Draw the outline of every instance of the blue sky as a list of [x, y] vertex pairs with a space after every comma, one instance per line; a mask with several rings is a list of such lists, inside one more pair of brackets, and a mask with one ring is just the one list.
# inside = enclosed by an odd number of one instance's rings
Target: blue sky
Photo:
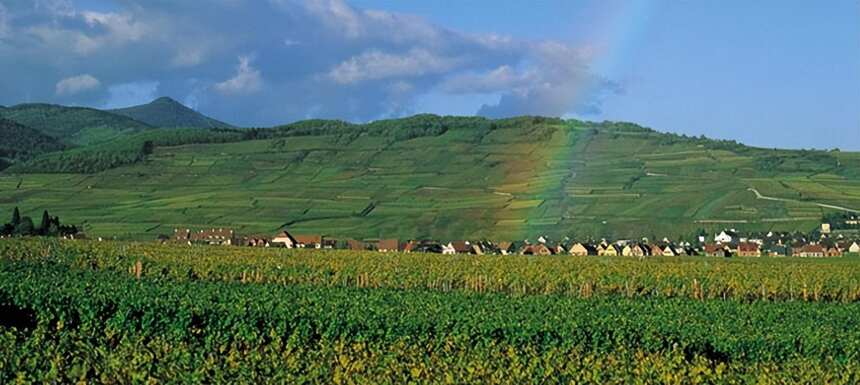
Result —
[[171, 96], [217, 118], [243, 125], [265, 126], [311, 117], [340, 118], [359, 121], [426, 112], [497, 117], [524, 114], [554, 115], [593, 120], [633, 121], [659, 130], [736, 140], [763, 147], [860, 149], [860, 2], [855, 0], [809, 1], [563, 1], [225, 0], [211, 0], [205, 8], [193, 0], [0, 0], [0, 105], [37, 101], [108, 107], [136, 104], [161, 95]]

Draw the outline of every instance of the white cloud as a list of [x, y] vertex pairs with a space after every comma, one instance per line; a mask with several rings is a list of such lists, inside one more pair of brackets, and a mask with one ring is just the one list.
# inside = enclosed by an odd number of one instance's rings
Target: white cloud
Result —
[[[587, 69], [587, 57], [566, 44], [523, 40], [504, 35], [468, 33], [438, 26], [419, 16], [384, 11], [356, 9], [342, 0], [221, 0], [209, 2], [204, 12], [196, 2], [180, 1], [123, 0], [98, 10], [65, 0], [0, 1], [8, 12], [0, 12], [0, 27], [4, 17], [9, 21], [6, 38], [0, 41], [0, 68], [10, 68], [0, 87], [0, 104], [16, 104], [29, 91], [35, 100], [105, 106], [113, 100], [149, 98], [152, 87], [115, 88], [147, 79], [159, 83], [156, 92], [196, 103], [202, 111], [244, 125], [271, 125], [311, 116], [366, 120], [426, 109], [424, 95], [435, 94], [437, 113], [446, 100], [468, 100], [474, 112], [489, 99], [505, 102], [484, 107], [482, 113], [498, 115], [572, 112], [583, 100], [582, 84], [604, 84]], [[62, 87], [55, 80], [71, 74], [85, 74], [105, 82], [84, 93], [67, 81]], [[247, 56], [248, 51], [261, 54], [257, 58]], [[493, 94], [495, 99], [474, 96]], [[132, 91], [144, 94], [129, 96]]]
[[252, 58], [248, 56], [239, 56], [239, 65], [235, 76], [222, 82], [215, 84], [215, 89], [223, 94], [228, 95], [245, 94], [257, 92], [262, 88], [262, 79], [259, 71], [251, 66], [251, 62]]
[[101, 50], [122, 48], [145, 39], [161, 39], [164, 35], [160, 31], [157, 20], [151, 20], [149, 24], [136, 19], [133, 15], [125, 13], [76, 11], [64, 2], [48, 2], [41, 7], [47, 9], [52, 20], [44, 23], [38, 23], [25, 27], [23, 36], [29, 35], [37, 37], [39, 41], [49, 47], [57, 54], [69, 51], [82, 56], [90, 55]]
[[138, 81], [113, 85], [108, 87], [108, 101], [101, 107], [111, 109], [143, 104], [150, 102], [158, 97], [158, 88], [160, 83], [156, 81]]
[[454, 58], [439, 56], [424, 49], [417, 48], [403, 54], [393, 54], [372, 50], [351, 58], [341, 63], [331, 70], [328, 75], [330, 79], [340, 84], [351, 84], [365, 81], [391, 78], [419, 76], [430, 74], [444, 73], [454, 68], [461, 60]]
[[445, 80], [440, 86], [443, 91], [456, 94], [489, 93], [508, 91], [525, 87], [534, 81], [536, 77], [535, 71], [519, 72], [509, 65], [503, 65], [485, 72], [477, 73], [465, 73], [452, 76]]
[[108, 33], [109, 39], [120, 43], [139, 40], [147, 34], [149, 29], [147, 25], [136, 20], [130, 14], [91, 12], [81, 12], [82, 18], [90, 28], [104, 28]]
[[35, 0], [34, 4], [34, 8], [38, 10], [44, 10], [53, 17], [67, 17], [74, 16], [76, 12], [74, 7], [70, 0]]
[[[308, 0], [304, 5], [310, 12], [320, 18], [328, 27], [342, 32], [346, 37], [353, 38], [358, 38], [365, 34], [366, 30], [366, 24], [362, 22], [360, 13], [341, 0]], [[279, 3], [284, 4], [286, 3], [288, 7], [292, 7], [292, 1], [279, 1]]]
[[176, 67], [191, 67], [199, 65], [204, 61], [206, 53], [204, 48], [199, 46], [194, 47], [180, 49], [173, 57], [171, 60], [171, 64]]
[[66, 78], [58, 82], [55, 87], [55, 93], [60, 96], [71, 95], [78, 94], [85, 91], [89, 91], [100, 87], [101, 83], [98, 79], [88, 74], [83, 74], [77, 76]]

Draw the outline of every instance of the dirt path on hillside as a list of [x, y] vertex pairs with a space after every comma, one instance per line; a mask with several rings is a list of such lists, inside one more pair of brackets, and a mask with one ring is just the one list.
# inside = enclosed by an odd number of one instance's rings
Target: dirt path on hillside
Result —
[[755, 194], [757, 199], [776, 201], [788, 202], [799, 203], [807, 203], [816, 205], [821, 207], [828, 208], [845, 211], [853, 213], [860, 213], [860, 210], [857, 210], [839, 206], [827, 204], [812, 202], [802, 201], [784, 198], [771, 197], [762, 195], [757, 189], [753, 188], [749, 188], [746, 190], [751, 191]]

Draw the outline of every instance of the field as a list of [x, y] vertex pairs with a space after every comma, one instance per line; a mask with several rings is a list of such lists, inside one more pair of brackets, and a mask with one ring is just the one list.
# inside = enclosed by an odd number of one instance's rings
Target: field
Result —
[[346, 384], [449, 383], [729, 383], [738, 384], [817, 383], [850, 384], [860, 381], [860, 324], [856, 318], [860, 296], [860, 261], [853, 257], [828, 260], [661, 258], [639, 261], [621, 258], [441, 256], [305, 250], [261, 250], [217, 247], [183, 247], [130, 243], [35, 240], [1, 240], [0, 249], [0, 381], [23, 383], [65, 382], [146, 383], [174, 382], [183, 383], [329, 383]]
[[46, 208], [70, 223], [81, 223], [90, 236], [151, 240], [178, 227], [231, 227], [244, 234], [271, 234], [285, 226], [295, 233], [315, 233], [344, 238], [414, 238], [516, 240], [543, 234], [555, 237], [653, 238], [688, 236], [699, 229], [718, 230], [729, 226], [744, 231], [810, 231], [818, 226], [822, 213], [860, 209], [860, 153], [765, 150], [724, 142], [664, 134], [626, 124], [544, 120], [537, 123], [521, 117], [489, 131], [461, 127], [439, 134], [400, 140], [371, 132], [352, 137], [319, 134], [234, 142], [158, 147], [144, 162], [89, 174], [0, 174], [0, 210], [8, 212], [19, 205], [25, 215], [37, 216]]

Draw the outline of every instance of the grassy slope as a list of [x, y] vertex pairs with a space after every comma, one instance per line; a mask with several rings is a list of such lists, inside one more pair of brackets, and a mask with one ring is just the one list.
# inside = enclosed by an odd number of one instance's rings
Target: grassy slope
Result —
[[[573, 123], [556, 125], [553, 130], [524, 127], [498, 129], [479, 137], [467, 129], [449, 130], [442, 135], [394, 142], [366, 135], [345, 144], [330, 136], [305, 136], [282, 139], [158, 148], [147, 162], [90, 175], [42, 175], [0, 176], [0, 210], [7, 213], [17, 204], [29, 215], [46, 207], [71, 222], [85, 222], [92, 235], [150, 238], [179, 226], [229, 226], [246, 233], [271, 233], [286, 223], [292, 231], [355, 237], [410, 237], [518, 239], [539, 234], [610, 236], [678, 236], [700, 228], [714, 229], [728, 226], [748, 229], [811, 230], [825, 209], [815, 203], [825, 203], [860, 209], [860, 154], [762, 150], [687, 139], [639, 130], [630, 131], [604, 124], [594, 131], [591, 124]], [[749, 188], [756, 187], [762, 194], [790, 201], [758, 200]]]
[[23, 104], [0, 110], [0, 117], [8, 119], [38, 130], [67, 144], [82, 145], [107, 141], [129, 133], [135, 132], [150, 128], [150, 126], [130, 118], [90, 108], [78, 107], [70, 107], [46, 104]]
[[233, 126], [226, 123], [210, 118], [191, 109], [170, 98], [164, 97], [155, 100], [150, 103], [142, 105], [120, 109], [110, 110], [110, 112], [120, 115], [128, 117], [155, 127], [169, 128], [178, 127], [207, 128], [228, 128]]

